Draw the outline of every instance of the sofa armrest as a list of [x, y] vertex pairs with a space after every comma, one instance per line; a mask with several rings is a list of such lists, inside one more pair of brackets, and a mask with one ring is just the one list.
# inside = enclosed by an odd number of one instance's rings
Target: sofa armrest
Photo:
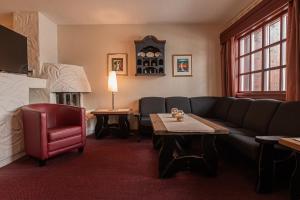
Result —
[[24, 135], [25, 150], [28, 155], [41, 159], [46, 159], [48, 158], [47, 133], [47, 114], [44, 112], [30, 108], [26, 107], [23, 107], [22, 110], [23, 125]]
[[284, 137], [282, 136], [256, 136], [255, 139], [255, 141], [261, 144], [273, 145], [278, 144], [279, 140]]

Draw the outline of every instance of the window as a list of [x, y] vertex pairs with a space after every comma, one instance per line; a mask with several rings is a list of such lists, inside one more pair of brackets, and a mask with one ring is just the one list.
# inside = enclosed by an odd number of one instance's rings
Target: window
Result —
[[251, 31], [245, 34], [238, 39], [238, 81], [239, 94], [258, 95], [276, 94], [284, 94], [286, 89], [286, 45], [287, 13], [285, 12], [277, 17], [265, 22], [254, 30]]

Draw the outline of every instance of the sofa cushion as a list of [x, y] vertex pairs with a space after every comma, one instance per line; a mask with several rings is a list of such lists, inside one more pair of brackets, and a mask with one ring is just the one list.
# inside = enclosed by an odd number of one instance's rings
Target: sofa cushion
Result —
[[229, 109], [230, 109], [231, 105], [235, 99], [236, 98], [228, 97], [223, 97], [218, 99], [214, 107], [213, 114], [214, 117], [217, 118], [221, 119], [226, 121]]
[[189, 99], [186, 97], [167, 97], [166, 100], [166, 110], [168, 113], [172, 111], [170, 110], [173, 108], [179, 108], [177, 109], [182, 110], [186, 113], [191, 113], [191, 108]]
[[236, 99], [236, 100], [232, 102], [231, 106], [228, 112], [227, 121], [231, 122], [235, 124], [240, 127], [242, 126], [244, 118], [248, 110], [250, 105], [253, 100], [245, 98], [243, 99]]
[[48, 137], [49, 141], [53, 141], [58, 140], [72, 136], [76, 135], [80, 135], [82, 130], [80, 126], [65, 126], [67, 127], [52, 128], [48, 129]]
[[251, 103], [251, 104], [246, 114], [243, 124], [243, 128], [252, 130], [253, 131], [257, 132], [258, 135], [266, 135], [268, 127], [273, 116], [276, 111], [277, 107], [280, 105], [280, 101], [272, 100], [256, 100]]
[[215, 105], [218, 99], [218, 97], [192, 97], [191, 99], [190, 97], [191, 111], [192, 113], [199, 116], [204, 117], [210, 117], [212, 116], [212, 112]]
[[166, 112], [165, 103], [165, 99], [161, 97], [144, 97], [139, 100], [139, 109], [142, 116], [149, 116], [149, 114], [156, 113], [164, 113]]
[[271, 122], [269, 127], [268, 132], [269, 135], [290, 136], [300, 136], [300, 123], [299, 125], [300, 119], [300, 102], [284, 102], [282, 103], [281, 103], [276, 112]]
[[257, 160], [259, 151], [259, 142], [258, 144], [255, 140], [255, 137], [252, 137], [245, 135], [235, 133], [235, 134], [232, 133], [227, 136], [226, 141], [227, 142], [244, 155], [253, 160]]
[[235, 124], [230, 122], [215, 118], [205, 118], [208, 120], [215, 123], [225, 127], [228, 128], [240, 128]]

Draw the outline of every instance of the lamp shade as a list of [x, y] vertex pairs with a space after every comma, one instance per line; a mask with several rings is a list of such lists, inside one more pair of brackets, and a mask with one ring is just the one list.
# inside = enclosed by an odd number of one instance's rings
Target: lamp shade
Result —
[[109, 72], [108, 83], [108, 90], [112, 92], [118, 92], [118, 88], [117, 81], [116, 73], [115, 71], [111, 71]]

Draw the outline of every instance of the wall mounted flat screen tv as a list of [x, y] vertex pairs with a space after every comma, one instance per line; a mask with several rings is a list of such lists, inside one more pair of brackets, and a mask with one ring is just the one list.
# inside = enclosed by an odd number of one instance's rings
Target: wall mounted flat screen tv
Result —
[[3, 72], [14, 73], [23, 74], [27, 74], [28, 72], [27, 48], [27, 38], [22, 35], [15, 32], [5, 27], [0, 25], [0, 71]]

